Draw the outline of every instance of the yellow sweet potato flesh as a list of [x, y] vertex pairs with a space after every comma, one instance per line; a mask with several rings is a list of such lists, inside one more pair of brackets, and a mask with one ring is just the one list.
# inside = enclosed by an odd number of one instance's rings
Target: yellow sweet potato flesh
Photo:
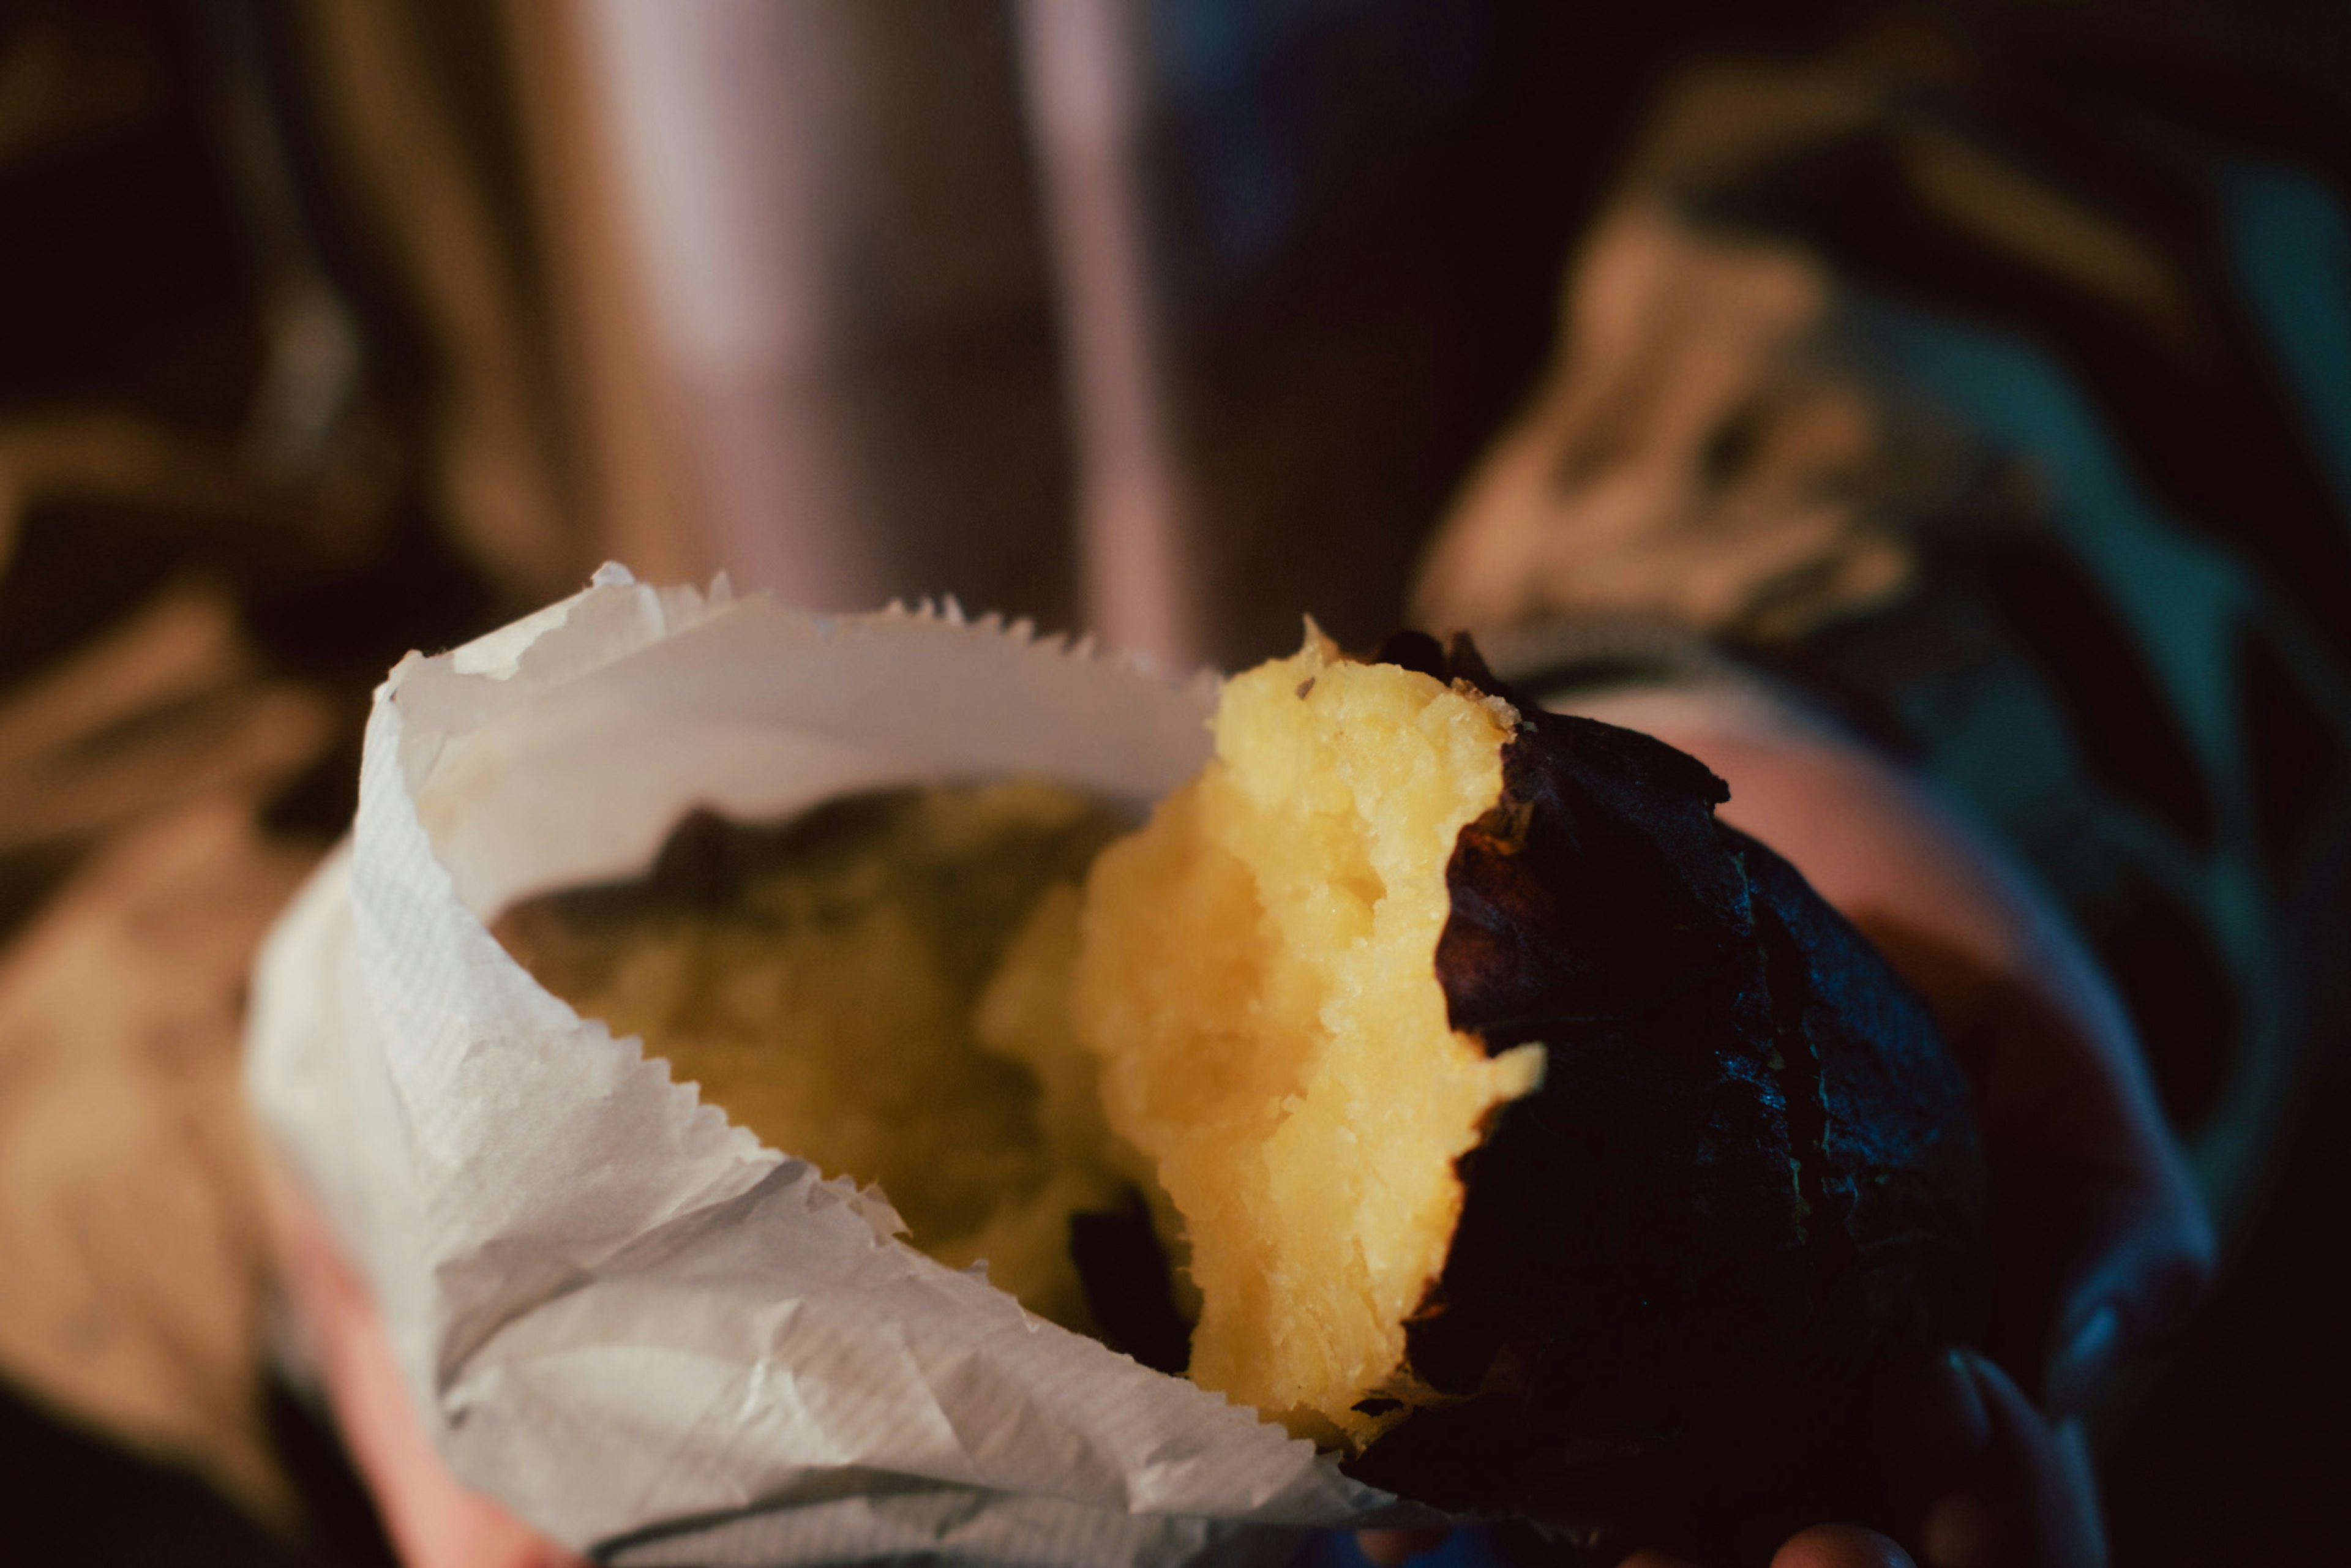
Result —
[[[620, 1034], [634, 1034], [740, 1125], [827, 1173], [879, 1184], [921, 1248], [955, 1268], [986, 1260], [990, 1280], [1041, 1315], [1084, 1330], [1089, 1313], [1067, 1249], [1071, 1213], [1115, 1207], [1131, 1178], [1110, 1162], [1090, 1058], [1067, 1041], [1066, 1009], [1039, 996], [1038, 972], [1066, 977], [1075, 939], [1076, 877], [1118, 822], [1081, 796], [1041, 783], [916, 790], [858, 800], [820, 841], [771, 858], [754, 847], [738, 892], [718, 904], [659, 896], [559, 894], [510, 910], [496, 929], [507, 948], [547, 988]], [[991, 1030], [1011, 1047], [1002, 1054], [981, 1042]]]
[[1326, 1444], [1359, 1445], [1392, 1418], [1354, 1406], [1413, 1390], [1397, 1383], [1405, 1321], [1442, 1267], [1463, 1197], [1453, 1162], [1476, 1144], [1489, 1111], [1535, 1086], [1541, 1055], [1531, 1047], [1489, 1061], [1477, 1042], [1450, 1030], [1433, 960], [1449, 907], [1445, 872], [1460, 830], [1499, 799], [1501, 748], [1516, 718], [1506, 704], [1394, 665], [1349, 663], [1315, 635], [1302, 651], [1228, 682], [1216, 721], [1217, 756], [1201, 778], [1164, 801], [1146, 828], [1104, 851], [1089, 878], [1073, 1003], [1078, 1036], [1102, 1061], [1102, 1094], [1112, 1127], [1149, 1159], [1184, 1223], [1201, 1303], [1190, 1375]]

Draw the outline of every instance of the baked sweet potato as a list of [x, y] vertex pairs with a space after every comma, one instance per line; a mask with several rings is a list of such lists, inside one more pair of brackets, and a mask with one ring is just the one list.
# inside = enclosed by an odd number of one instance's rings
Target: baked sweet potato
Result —
[[1757, 1521], [1840, 1466], [1833, 1412], [1862, 1376], [1905, 1352], [1968, 1337], [1979, 1308], [1983, 1179], [1965, 1081], [1919, 1001], [1782, 859], [1714, 818], [1726, 787], [1698, 761], [1644, 735], [1527, 708], [1492, 679], [1469, 646], [1405, 635], [1359, 662], [1311, 633], [1304, 649], [1226, 684], [1210, 766], [1123, 838], [1085, 802], [1035, 784], [891, 795], [759, 834], [690, 821], [643, 890], [569, 894], [510, 915], [501, 931], [544, 980], [646, 1040], [778, 1144], [898, 1189], [916, 1242], [959, 1267], [978, 1260], [1034, 1309], [1246, 1403], [1333, 1450], [1356, 1477], [1435, 1506], [1704, 1533], [1712, 1520]]
[[1714, 820], [1726, 787], [1698, 761], [1646, 736], [1513, 703], [1468, 647], [1401, 637], [1365, 664], [1320, 644], [1228, 684], [1210, 771], [1094, 864], [1075, 987], [1079, 1034], [1101, 1058], [1110, 1124], [1150, 1156], [1184, 1221], [1202, 1302], [1191, 1373], [1348, 1454], [1350, 1473], [1428, 1503], [1598, 1521], [1742, 1516], [1807, 1480], [1832, 1434], [1809, 1428], [1859, 1376], [1905, 1352], [1967, 1337], [1978, 1310], [1983, 1181], [1965, 1080], [1920, 1004], [1869, 946], [1771, 851]]

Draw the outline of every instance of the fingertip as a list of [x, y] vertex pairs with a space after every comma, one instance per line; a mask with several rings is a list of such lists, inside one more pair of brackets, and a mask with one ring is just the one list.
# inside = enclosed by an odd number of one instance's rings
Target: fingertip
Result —
[[2043, 1408], [2059, 1422], [2085, 1411], [2117, 1366], [2179, 1333], [2208, 1295], [2217, 1266], [2217, 1252], [2209, 1218], [2182, 1178], [2143, 1196], [2136, 1220], [2115, 1227], [2099, 1269], [2073, 1284], [2049, 1347], [2038, 1393]]
[[1983, 1500], [1963, 1494], [1940, 1499], [1928, 1510], [1918, 1531], [1920, 1552], [1931, 1568], [1978, 1568], [1997, 1562], [1999, 1529]]
[[1806, 1529], [1785, 1543], [1772, 1558], [1770, 1568], [1917, 1568], [1912, 1558], [1894, 1541], [1877, 1532], [1846, 1525], [1823, 1525]]
[[2105, 1562], [2103, 1535], [2086, 1459], [2079, 1450], [2079, 1427], [2053, 1427], [1996, 1362], [1964, 1349], [1949, 1353], [1948, 1366], [1963, 1377], [1971, 1393], [1978, 1441], [1918, 1454], [1926, 1461], [1900, 1479], [1913, 1511], [1919, 1558], [1930, 1568], [2036, 1568], [2043, 1564], [2086, 1565]]
[[2170, 1208], [2169, 1235], [2150, 1249], [2157, 1256], [2147, 1268], [2133, 1311], [2124, 1313], [2129, 1351], [2139, 1351], [2173, 1335], [2184, 1328], [2210, 1295], [2219, 1267], [2219, 1246], [2209, 1213], [2191, 1185], [2178, 1194]]
[[1357, 1549], [1368, 1562], [1381, 1568], [1395, 1568], [1440, 1545], [1450, 1532], [1443, 1528], [1360, 1530], [1355, 1536]]
[[2100, 1301], [2082, 1315], [2064, 1335], [2043, 1377], [2042, 1405], [2053, 1419], [2062, 1419], [2079, 1413], [2087, 1406], [2126, 1351], [2122, 1313], [2112, 1301]]

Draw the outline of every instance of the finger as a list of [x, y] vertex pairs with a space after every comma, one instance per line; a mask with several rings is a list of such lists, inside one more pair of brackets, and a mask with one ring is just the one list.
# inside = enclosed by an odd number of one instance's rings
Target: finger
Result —
[[1852, 1526], [1824, 1525], [1807, 1529], [1787, 1542], [1772, 1558], [1770, 1568], [1916, 1568], [1912, 1558], [1896, 1542], [1879, 1533]]
[[2053, 1428], [1995, 1364], [1970, 1351], [1950, 1351], [1887, 1378], [1879, 1403], [1877, 1426], [1896, 1508], [1907, 1520], [1921, 1568], [2097, 1568], [2106, 1560], [2095, 1495], [2078, 1426]]
[[1442, 1527], [1391, 1530], [1366, 1530], [1356, 1532], [1357, 1548], [1366, 1560], [1384, 1568], [1393, 1568], [1440, 1545], [1450, 1532]]
[[[1771, 1568], [1917, 1568], [1912, 1558], [1896, 1542], [1876, 1532], [1851, 1526], [1823, 1525], [1803, 1530], [1782, 1545], [1771, 1560]], [[1623, 1559], [1617, 1568], [1699, 1568], [1692, 1560], [1654, 1549], [1646, 1549]]]
[[1996, 1038], [1981, 1119], [1992, 1176], [1991, 1222], [2005, 1286], [1996, 1297], [1989, 1346], [2060, 1417], [2079, 1413], [2115, 1364], [2177, 1332], [2209, 1288], [2214, 1264], [2213, 1234], [2176, 1145], [2166, 1131], [2120, 1003], [2069, 936], [2053, 932], [2033, 973], [1993, 986], [1987, 1018]]
[[[2056, 1416], [2078, 1414], [2116, 1364], [2175, 1333], [2207, 1291], [2215, 1261], [2212, 1232], [2175, 1143], [2165, 1129], [2120, 1004], [2067, 933], [2044, 924], [2026, 964], [1997, 971], [1880, 910], [1862, 909], [1855, 921], [1930, 998], [1963, 998], [1936, 1009], [1949, 1036], [1973, 1062], [1990, 1181], [1990, 1234], [1999, 1263], [1987, 1346]], [[2041, 910], [2018, 909], [2017, 922], [2047, 921]]]
[[[2120, 1011], [2086, 964], [2059, 951], [2070, 939], [2049, 936], [2037, 977], [1977, 974], [1970, 1003], [1980, 1069], [1979, 1118], [1990, 1176], [1990, 1232], [1998, 1267], [1987, 1345], [2056, 1416], [2078, 1414], [2116, 1364], [2176, 1333], [2207, 1291], [2214, 1264], [2212, 1233], [2175, 1145], [2164, 1130]], [[1962, 966], [1948, 953], [1927, 956], [1929, 940], [1867, 915], [1856, 922], [1907, 971], [1932, 964], [1947, 975]]]

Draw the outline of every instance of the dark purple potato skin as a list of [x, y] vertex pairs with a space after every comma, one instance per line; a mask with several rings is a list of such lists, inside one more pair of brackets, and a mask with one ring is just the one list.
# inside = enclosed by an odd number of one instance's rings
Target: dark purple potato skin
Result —
[[[1714, 819], [1728, 788], [1697, 760], [1642, 734], [1522, 707], [1535, 721], [1507, 747], [1500, 803], [1461, 834], [1447, 872], [1453, 906], [1436, 959], [1453, 1023], [1497, 1052], [1534, 1040], [1549, 1053], [1541, 1088], [1500, 1110], [1479, 1146], [1458, 1161], [1466, 1203], [1444, 1270], [1405, 1333], [1412, 1373], [1455, 1402], [1418, 1408], [1344, 1467], [1360, 1479], [1447, 1510], [1529, 1513], [1608, 1536], [1768, 1558], [1774, 1531], [1873, 1511], [1855, 1406], [1866, 1375], [1907, 1354], [1970, 1339], [1981, 1315], [1984, 1176], [1967, 1081], [1923, 1005], [1870, 946], [1772, 852]], [[1464, 643], [1437, 674], [1495, 685]]]

